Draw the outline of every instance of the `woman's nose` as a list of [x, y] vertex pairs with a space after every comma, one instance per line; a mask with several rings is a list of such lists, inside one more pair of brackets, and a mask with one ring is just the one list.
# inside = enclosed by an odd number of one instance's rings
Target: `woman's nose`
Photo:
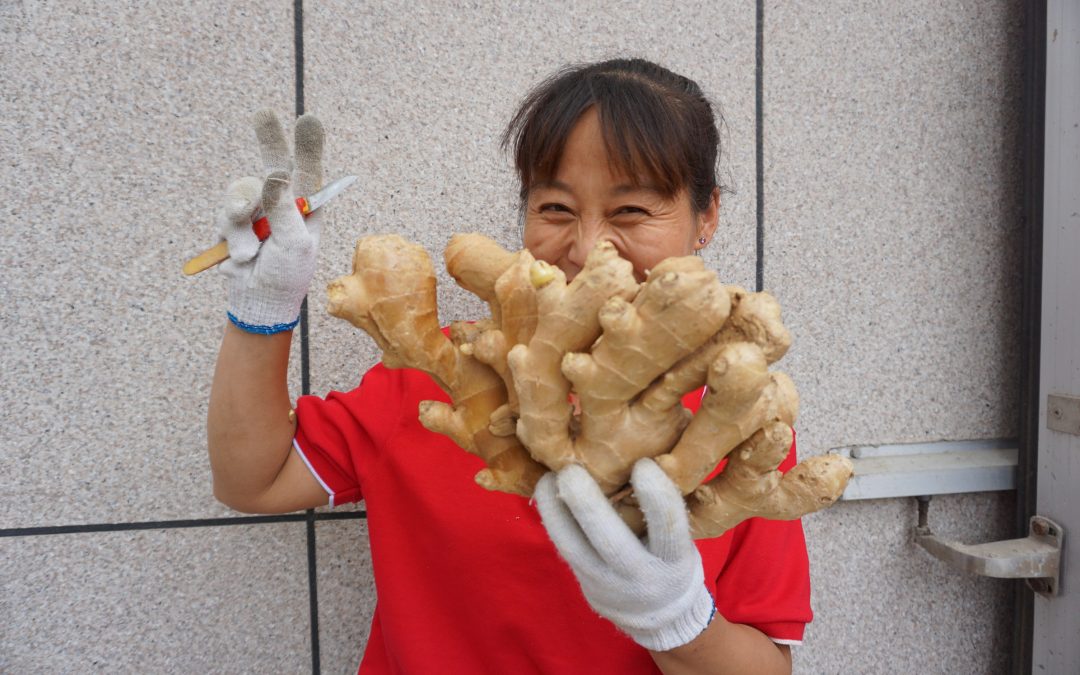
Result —
[[569, 261], [579, 269], [583, 268], [588, 255], [596, 245], [608, 238], [603, 223], [597, 220], [586, 220], [582, 219], [576, 229], [574, 240], [571, 244], [567, 257]]

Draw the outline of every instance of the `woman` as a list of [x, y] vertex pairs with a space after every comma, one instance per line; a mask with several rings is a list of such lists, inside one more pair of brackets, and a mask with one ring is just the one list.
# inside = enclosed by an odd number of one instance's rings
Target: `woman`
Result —
[[[800, 524], [750, 520], [716, 539], [691, 543], [681, 495], [650, 459], [635, 465], [632, 482], [652, 526], [643, 542], [629, 533], [586, 472], [576, 466], [543, 477], [533, 503], [514, 495], [486, 492], [471, 481], [481, 461], [418, 425], [418, 401], [447, 397], [423, 372], [374, 367], [355, 391], [300, 399], [292, 417], [285, 379], [291, 335], [314, 268], [320, 215], [304, 220], [293, 205], [292, 193], [309, 194], [321, 184], [322, 127], [308, 115], [296, 122], [295, 191], [290, 184], [289, 145], [272, 113], [258, 116], [255, 127], [269, 177], [234, 182], [219, 219], [232, 256], [222, 268], [229, 280], [229, 318], [215, 375], [208, 425], [216, 497], [242, 512], [282, 512], [365, 499], [378, 603], [360, 672], [563, 673], [790, 673], [790, 649], [811, 617], [806, 552]], [[566, 70], [542, 84], [525, 100], [503, 139], [512, 146], [521, 183], [523, 242], [535, 256], [558, 266], [572, 279], [597, 241], [611, 241], [640, 277], [665, 257], [689, 254], [706, 246], [717, 228], [720, 190], [714, 177], [719, 141], [711, 108], [695, 83], [645, 60], [615, 60]], [[250, 231], [250, 215], [261, 201], [274, 233], [261, 247]], [[698, 397], [689, 395], [684, 403], [695, 409]], [[793, 449], [782, 470], [795, 464]]]

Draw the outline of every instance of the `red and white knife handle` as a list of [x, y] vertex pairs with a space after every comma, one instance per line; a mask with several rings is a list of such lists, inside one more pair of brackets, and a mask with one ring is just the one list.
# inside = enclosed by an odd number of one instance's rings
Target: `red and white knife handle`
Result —
[[[265, 241], [269, 236], [271, 232], [268, 217], [260, 213], [258, 219], [254, 221], [252, 227], [259, 241]], [[298, 209], [303, 216], [309, 215], [310, 211], [307, 200], [303, 197], [299, 197], [295, 201]]]
[[[215, 246], [203, 252], [186, 262], [182, 270], [185, 275], [194, 275], [218, 264], [229, 258], [227, 242], [223, 241]], [[255, 233], [260, 241], [264, 241], [270, 236], [270, 227], [268, 218], [260, 213], [252, 226]], [[306, 216], [311, 212], [308, 201], [303, 197], [297, 197], [296, 202], [297, 207], [302, 215]]]

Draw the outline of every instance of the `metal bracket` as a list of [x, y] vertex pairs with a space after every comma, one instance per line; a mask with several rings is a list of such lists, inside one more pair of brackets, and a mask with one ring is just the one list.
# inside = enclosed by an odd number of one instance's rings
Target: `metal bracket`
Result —
[[919, 497], [919, 523], [915, 529], [915, 542], [934, 556], [963, 571], [987, 577], [1025, 579], [1027, 584], [1034, 592], [1048, 598], [1058, 595], [1060, 578], [1061, 556], [1064, 532], [1058, 524], [1042, 516], [1032, 516], [1029, 526], [1029, 534], [1026, 538], [971, 545], [962, 544], [942, 539], [932, 533], [927, 523], [929, 497]]

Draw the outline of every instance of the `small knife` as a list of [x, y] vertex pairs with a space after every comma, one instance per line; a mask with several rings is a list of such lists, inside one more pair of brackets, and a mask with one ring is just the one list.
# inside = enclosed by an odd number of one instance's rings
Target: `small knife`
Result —
[[[296, 202], [297, 207], [302, 215], [306, 216], [324, 205], [358, 179], [355, 175], [349, 175], [336, 180], [314, 194], [307, 197], [297, 197]], [[225, 240], [215, 246], [203, 252], [186, 262], [183, 267], [183, 273], [190, 276], [203, 271], [220, 263], [229, 258], [228, 245]], [[253, 216], [253, 230], [260, 241], [264, 241], [270, 234], [270, 227], [268, 219], [260, 209]]]

